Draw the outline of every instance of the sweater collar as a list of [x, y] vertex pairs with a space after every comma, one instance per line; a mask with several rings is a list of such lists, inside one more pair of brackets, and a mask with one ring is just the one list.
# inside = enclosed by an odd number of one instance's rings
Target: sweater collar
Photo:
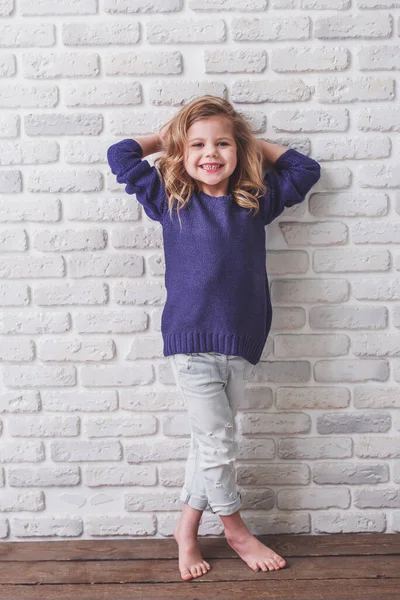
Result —
[[197, 193], [206, 199], [215, 200], [227, 200], [232, 199], [232, 195], [231, 193], [227, 195], [223, 196], [215, 196], [209, 195], [204, 192], [201, 191]]

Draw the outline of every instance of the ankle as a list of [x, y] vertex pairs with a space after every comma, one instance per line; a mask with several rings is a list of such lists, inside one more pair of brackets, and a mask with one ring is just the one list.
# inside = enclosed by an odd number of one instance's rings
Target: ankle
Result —
[[188, 540], [197, 540], [198, 528], [198, 524], [194, 523], [186, 523], [181, 521], [177, 525], [174, 531], [174, 537], [183, 540], [183, 539]]
[[186, 546], [190, 545], [190, 546], [198, 543], [197, 536], [197, 532], [192, 530], [189, 530], [183, 531], [177, 528], [174, 532], [174, 537], [177, 543], [180, 544], [185, 544]]
[[230, 529], [225, 528], [225, 536], [228, 542], [241, 542], [246, 540], [251, 535], [247, 528], [243, 527], [239, 528]]

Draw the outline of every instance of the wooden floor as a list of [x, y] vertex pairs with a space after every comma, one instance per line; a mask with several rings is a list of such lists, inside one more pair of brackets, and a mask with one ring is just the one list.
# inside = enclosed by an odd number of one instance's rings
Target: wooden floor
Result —
[[207, 574], [195, 580], [185, 582], [180, 579], [177, 562], [177, 546], [173, 540], [154, 539], [58, 541], [42, 542], [0, 542], [0, 600], [151, 600], [259, 600], [263, 599], [284, 600], [400, 600], [400, 534], [342, 534], [313, 536], [300, 535], [258, 536], [261, 540], [285, 558], [288, 567], [274, 572], [254, 572], [232, 551], [223, 538], [201, 538], [200, 543], [204, 556], [213, 567]]

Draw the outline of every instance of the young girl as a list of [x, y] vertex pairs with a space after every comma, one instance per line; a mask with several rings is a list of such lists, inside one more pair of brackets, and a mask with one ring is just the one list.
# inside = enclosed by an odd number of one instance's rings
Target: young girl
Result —
[[[127, 194], [135, 194], [148, 216], [162, 225], [165, 257], [165, 282], [167, 294], [161, 325], [164, 347], [164, 356], [168, 356], [177, 383], [187, 406], [191, 429], [191, 443], [181, 498], [184, 502], [180, 521], [173, 534], [179, 546], [179, 566], [182, 579], [188, 580], [207, 573], [211, 566], [201, 556], [197, 540], [198, 529], [202, 512], [208, 507], [221, 518], [228, 543], [253, 571], [278, 570], [286, 565], [285, 560], [250, 534], [240, 515], [241, 496], [236, 487], [235, 461], [237, 450], [235, 418], [246, 384], [260, 358], [270, 329], [272, 312], [266, 268], [265, 226], [283, 212], [284, 208], [300, 203], [320, 176], [320, 164], [297, 151], [255, 138], [248, 123], [225, 99], [204, 95], [184, 106], [156, 135], [124, 140], [111, 146], [108, 151], [109, 164], [119, 183], [125, 183]], [[143, 157], [163, 150], [152, 167]], [[273, 165], [275, 169], [262, 176], [264, 161]]]

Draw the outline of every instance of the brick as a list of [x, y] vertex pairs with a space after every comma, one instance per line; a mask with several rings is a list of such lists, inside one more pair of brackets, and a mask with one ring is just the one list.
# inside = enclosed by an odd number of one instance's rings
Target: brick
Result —
[[328, 413], [318, 416], [316, 421], [318, 434], [331, 434], [336, 433], [340, 434], [363, 433], [376, 433], [388, 431], [391, 427], [391, 417], [389, 413], [378, 412], [360, 413], [349, 413], [347, 410], [346, 413], [340, 414]]
[[400, 408], [400, 391], [398, 387], [368, 386], [354, 386], [354, 399], [353, 403], [356, 408], [362, 409], [373, 408], [371, 409], [392, 408]]
[[350, 54], [349, 50], [343, 47], [310, 47], [306, 46], [302, 47], [297, 45], [288, 47], [272, 49], [271, 56], [271, 70], [278, 72], [311, 72], [342, 71], [347, 69], [350, 63]]
[[55, 31], [55, 25], [48, 23], [23, 23], [21, 22], [17, 24], [8, 24], [0, 25], [0, 47], [8, 47], [12, 48], [27, 47], [49, 47], [54, 46], [56, 42]]
[[0, 499], [0, 512], [30, 511], [30, 512], [43, 511], [45, 507], [43, 492], [39, 491], [40, 492], [31, 491], [22, 492], [11, 490], [3, 490]]
[[147, 42], [151, 44], [161, 43], [164, 44], [187, 43], [219, 43], [226, 40], [226, 29], [225, 22], [219, 19], [197, 20], [181, 20], [175, 19], [171, 20], [158, 21], [154, 20], [147, 23]]
[[265, 70], [267, 63], [267, 56], [266, 51], [254, 49], [249, 49], [245, 50], [204, 50], [204, 61], [206, 73], [259, 73]]
[[331, 279], [327, 280], [315, 279], [291, 279], [281, 280], [277, 279], [272, 282], [271, 289], [272, 302], [293, 303], [336, 303], [346, 301], [349, 297], [349, 291], [348, 282], [343, 279]]
[[313, 267], [315, 272], [343, 272], [347, 273], [352, 272], [376, 272], [389, 270], [390, 266], [390, 256], [388, 251], [383, 249], [368, 250], [358, 249], [353, 249], [350, 256], [348, 250], [332, 248], [327, 250], [323, 249], [314, 250], [313, 259]]
[[11, 520], [11, 528], [14, 535], [18, 538], [33, 538], [54, 537], [58, 538], [79, 537], [83, 531], [83, 526], [81, 518], [77, 517], [69, 517], [55, 516], [53, 517], [46, 517], [39, 519], [27, 518], [29, 519], [15, 518]]
[[152, 0], [149, 4], [148, 0], [137, 0], [133, 3], [129, 0], [104, 0], [104, 11], [112, 13], [145, 13], [174, 12], [182, 10], [182, 0]]
[[54, 15], [92, 15], [97, 13], [97, 0], [69, 0], [68, 5], [62, 0], [38, 0], [33, 4], [28, 0], [21, 0], [21, 7], [20, 5], [21, 14], [25, 16]]
[[333, 360], [317, 361], [314, 366], [314, 376], [316, 381], [320, 382], [334, 382], [338, 383], [343, 382], [384, 381], [387, 381], [389, 374], [389, 366], [386, 360], [366, 360], [362, 361], [350, 359], [346, 360]]
[[390, 138], [385, 136], [375, 137], [366, 135], [362, 137], [348, 137], [344, 140], [334, 139], [322, 139], [316, 140], [315, 147], [315, 158], [320, 161], [325, 160], [355, 160], [381, 158], [389, 157], [391, 153], [392, 145]]
[[154, 515], [121, 516], [118, 514], [112, 515], [108, 515], [85, 517], [85, 530], [89, 535], [94, 537], [119, 536], [151, 536], [155, 534], [156, 530], [156, 519]]
[[182, 73], [183, 68], [182, 61], [182, 54], [176, 51], [172, 52], [140, 51], [142, 52], [130, 52], [109, 54], [105, 58], [105, 74], [111, 76], [122, 76], [133, 75], [137, 76], [144, 75], [170, 75]]
[[392, 17], [388, 14], [364, 14], [360, 13], [356, 15], [336, 15], [325, 17], [317, 17], [315, 21], [315, 37], [318, 39], [363, 39], [386, 38], [390, 37], [392, 32]]
[[343, 487], [337, 488], [328, 487], [329, 489], [310, 488], [308, 489], [287, 489], [278, 491], [276, 500], [278, 508], [282, 510], [302, 510], [304, 509], [315, 510], [335, 508], [348, 509], [351, 503], [350, 490]]
[[319, 79], [317, 83], [317, 91], [316, 98], [318, 102], [325, 103], [343, 103], [354, 102], [389, 101], [394, 99], [394, 79], [389, 77], [366, 77], [341, 78], [329, 77], [323, 79]]
[[276, 357], [289, 358], [313, 356], [319, 357], [330, 356], [342, 356], [349, 354], [350, 344], [350, 340], [349, 336], [342, 334], [331, 335], [327, 334], [320, 335], [306, 334], [279, 334], [274, 336], [274, 354]]
[[340, 485], [359, 485], [366, 484], [370, 485], [374, 483], [378, 484], [387, 482], [389, 479], [389, 472], [388, 465], [375, 463], [364, 464], [360, 464], [348, 462], [347, 463], [339, 462], [337, 463], [325, 461], [324, 464], [316, 464], [312, 466], [313, 477], [313, 481], [319, 485], [329, 484]]
[[309, 39], [310, 35], [310, 27], [311, 21], [308, 16], [300, 16], [296, 17], [278, 18], [273, 17], [252, 19], [248, 18], [233, 19], [232, 24], [232, 36], [234, 41], [243, 41], [252, 42], [256, 41], [265, 42], [265, 41], [302, 40]]
[[280, 223], [281, 230], [288, 246], [318, 246], [345, 245], [348, 241], [348, 227], [343, 223], [331, 221], [323, 222], [309, 222], [311, 223], [302, 222], [300, 223], [287, 221]]
[[366, 329], [383, 329], [387, 327], [388, 321], [388, 313], [387, 308], [378, 306], [321, 306], [311, 308], [309, 314], [309, 321], [311, 329], [345, 329], [349, 330]]
[[75, 462], [98, 461], [120, 461], [122, 457], [122, 449], [119, 441], [115, 440], [92, 440], [88, 441], [82, 440], [75, 440], [73, 441], [65, 440], [51, 442], [50, 448], [51, 452], [51, 459], [55, 462]]
[[342, 386], [338, 387], [288, 387], [282, 386], [276, 390], [276, 404], [277, 408], [286, 410], [301, 409], [318, 409], [318, 410], [335, 408], [339, 409], [348, 407], [350, 402], [350, 391]]
[[386, 517], [384, 513], [377, 513], [375, 510], [372, 514], [364, 510], [360, 513], [346, 511], [344, 514], [330, 510], [329, 512], [323, 513], [317, 513], [314, 518], [314, 529], [317, 534], [332, 534], [355, 533], [385, 533], [387, 526]]
[[71, 437], [79, 435], [80, 431], [80, 422], [79, 417], [62, 417], [38, 416], [30, 417], [23, 415], [9, 417], [9, 432], [14, 437]]
[[80, 470], [76, 467], [42, 467], [31, 469], [23, 468], [8, 469], [8, 482], [11, 487], [53, 487], [64, 486], [62, 487], [77, 486], [80, 482]]
[[279, 434], [302, 433], [304, 434], [309, 432], [311, 428], [311, 420], [308, 415], [298, 413], [274, 414], [251, 413], [242, 415], [239, 421], [240, 431], [243, 435], [268, 434]]
[[47, 53], [43, 54], [39, 53], [30, 52], [22, 54], [22, 65], [23, 73], [25, 78], [34, 78], [38, 79], [80, 77], [96, 77], [99, 73], [99, 57], [97, 54], [65, 52], [61, 53]]
[[315, 110], [310, 111], [294, 109], [275, 110], [272, 116], [273, 122], [273, 129], [276, 131], [282, 131], [297, 132], [308, 131], [312, 132], [337, 131], [341, 132], [347, 130], [349, 125], [349, 114], [347, 110], [338, 109], [330, 110]]
[[217, 11], [221, 10], [226, 11], [239, 11], [243, 12], [252, 11], [264, 11], [267, 7], [267, 0], [247, 0], [244, 4], [242, 0], [190, 0], [189, 7], [191, 10], [206, 11]]
[[84, 428], [85, 436], [89, 438], [96, 437], [135, 437], [155, 434], [157, 430], [157, 421], [155, 417], [151, 415], [139, 415], [128, 417], [105, 417], [89, 418], [85, 421]]
[[112, 467], [89, 467], [85, 468], [83, 478], [86, 485], [93, 488], [98, 487], [127, 486], [152, 486], [156, 485], [157, 481], [156, 467], [151, 465], [141, 466], [129, 466], [125, 465], [121, 467], [113, 465]]
[[62, 41], [65, 46], [92, 46], [90, 45], [103, 46], [112, 45], [116, 44], [121, 45], [126, 44], [128, 45], [137, 43], [140, 37], [139, 28], [139, 23], [135, 22], [130, 23], [118, 22], [113, 22], [108, 19], [105, 23], [80, 23], [76, 22], [70, 23], [62, 23]]
[[279, 458], [284, 459], [306, 460], [337, 458], [348, 458], [352, 456], [352, 438], [343, 436], [339, 437], [324, 438], [308, 436], [309, 437], [301, 439], [291, 438], [284, 438], [280, 439], [278, 448]]

